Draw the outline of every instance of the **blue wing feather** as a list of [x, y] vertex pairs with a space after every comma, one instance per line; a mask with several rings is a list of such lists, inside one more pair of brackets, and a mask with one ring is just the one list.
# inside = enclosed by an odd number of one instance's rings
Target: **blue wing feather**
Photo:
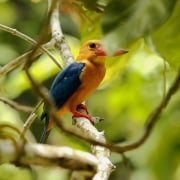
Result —
[[79, 77], [81, 73], [84, 66], [84, 63], [77, 63], [75, 62], [70, 65], [58, 74], [53, 82], [51, 87], [50, 90], [50, 94], [52, 97], [57, 108], [60, 108], [68, 99], [79, 87], [81, 84], [81, 82]]
[[[80, 79], [80, 75], [85, 65], [84, 63], [77, 63], [75, 62], [71, 64], [66, 68], [60, 72], [58, 74], [55, 78], [50, 89], [50, 94], [55, 104], [55, 105], [58, 109], [62, 107], [65, 102], [71, 97], [76, 90], [80, 87], [81, 83]], [[47, 131], [49, 122], [49, 118], [48, 111], [46, 106], [44, 106], [42, 115], [41, 116], [41, 120], [44, 120], [45, 122], [45, 126], [43, 132], [43, 133], [40, 139], [40, 143], [41, 143], [45, 142], [51, 130]]]
[[[65, 69], [58, 73], [53, 82], [50, 89], [50, 94], [54, 102], [56, 107], [59, 108], [68, 100], [68, 98], [72, 96], [74, 92], [78, 89], [81, 84], [80, 78], [79, 77], [85, 64], [83, 63], [77, 63], [75, 62], [71, 64], [66, 68]], [[49, 118], [48, 115], [47, 108], [48, 107], [44, 106], [42, 115], [41, 116], [41, 120], [45, 119], [46, 123], [47, 122]]]

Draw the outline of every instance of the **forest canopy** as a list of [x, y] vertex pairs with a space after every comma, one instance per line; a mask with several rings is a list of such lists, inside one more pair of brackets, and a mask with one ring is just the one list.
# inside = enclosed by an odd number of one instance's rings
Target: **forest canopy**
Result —
[[[180, 65], [180, 35], [179, 31], [180, 25], [180, 0], [93, 0], [61, 0], [59, 9], [61, 26], [66, 39], [75, 58], [79, 52], [79, 48], [84, 41], [91, 39], [101, 39], [104, 47], [110, 55], [120, 48], [127, 49], [129, 52], [121, 57], [113, 57], [107, 59], [107, 72], [104, 80], [99, 88], [86, 102], [86, 103], [91, 114], [106, 119], [95, 126], [100, 131], [104, 131], [106, 139], [110, 142], [122, 145], [127, 143], [136, 141], [143, 134], [148, 115], [156, 108], [166, 95], [174, 80], [179, 71]], [[113, 152], [110, 159], [117, 169], [111, 175], [109, 179], [116, 180], [122, 179], [139, 180], [176, 180], [180, 179], [180, 143], [179, 139], [180, 135], [180, 94], [178, 90], [173, 96], [160, 116], [148, 139], [138, 148], [125, 153], [128, 163], [124, 163], [123, 156]], [[36, 105], [40, 98], [33, 89], [24, 70], [24, 65], [21, 65], [16, 68], [11, 70], [6, 73], [2, 73], [4, 67], [18, 57], [32, 49], [34, 46], [13, 34], [3, 30], [1, 25], [0, 28], [0, 124], [8, 124], [16, 127], [21, 130], [31, 111]], [[17, 30], [39, 42], [45, 28], [44, 44], [51, 39], [50, 29], [47, 25], [48, 19], [48, 5], [47, 1], [39, 0], [29, 0], [25, 1], [21, 0], [0, 0], [0, 24]], [[31, 66], [30, 71], [38, 83], [49, 89], [53, 79], [60, 70], [47, 54], [43, 53], [42, 55], [37, 57]], [[91, 152], [89, 144], [64, 133], [57, 128], [54, 128], [48, 139], [47, 143], [53, 145], [62, 146], [66, 146], [85, 151]], [[33, 173], [27, 168], [19, 168], [13, 165], [7, 164], [0, 165], [0, 179], [5, 180], [9, 180], [13, 175], [14, 180], [25, 179], [33, 179]], [[38, 179], [60, 179], [64, 180], [69, 178], [71, 174], [70, 170], [61, 169], [52, 167], [39, 167], [36, 171], [36, 175]], [[39, 107], [37, 114], [38, 116], [26, 134], [28, 141], [35, 143], [39, 141], [43, 127], [40, 117], [43, 107]], [[9, 99], [19, 104], [25, 105], [30, 108], [28, 112], [22, 112], [13, 108], [3, 101], [3, 97]], [[61, 65], [63, 62], [57, 49], [49, 50]], [[66, 126], [72, 128], [77, 131], [72, 125], [71, 116], [67, 116], [62, 120]]]

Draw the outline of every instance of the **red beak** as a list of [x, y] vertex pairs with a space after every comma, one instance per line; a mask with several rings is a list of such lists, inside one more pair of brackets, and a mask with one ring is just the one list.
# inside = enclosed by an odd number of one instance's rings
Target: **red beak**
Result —
[[[102, 47], [98, 47], [98, 49], [97, 47], [95, 52], [97, 56], [107, 56], [107, 54], [103, 48]], [[120, 49], [117, 51], [112, 55], [111, 56], [113, 57], [122, 55], [128, 53], [128, 50], [122, 49]]]
[[128, 53], [128, 50], [122, 49], [120, 49], [117, 51], [112, 55], [113, 57], [116, 56], [122, 55]]
[[106, 52], [105, 51], [102, 47], [97, 47], [95, 51], [96, 55], [99, 56], [107, 56]]

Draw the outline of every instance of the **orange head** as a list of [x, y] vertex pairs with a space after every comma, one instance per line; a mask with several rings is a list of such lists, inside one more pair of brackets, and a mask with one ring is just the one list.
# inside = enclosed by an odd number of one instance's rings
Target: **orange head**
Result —
[[[79, 54], [77, 58], [77, 61], [80, 60], [86, 59], [91, 62], [95, 64], [100, 64], [104, 63], [105, 58], [107, 55], [104, 49], [103, 48], [100, 40], [90, 40], [86, 42], [85, 42], [80, 49]], [[129, 51], [121, 49], [117, 51], [113, 56], [116, 56], [124, 54], [128, 52]]]

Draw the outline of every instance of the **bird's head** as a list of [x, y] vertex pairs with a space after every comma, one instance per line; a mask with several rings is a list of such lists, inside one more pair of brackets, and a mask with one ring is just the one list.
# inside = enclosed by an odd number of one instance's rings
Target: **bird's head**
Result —
[[[85, 59], [88, 59], [86, 60], [90, 61], [95, 64], [100, 64], [104, 63], [105, 58], [107, 55], [107, 54], [103, 48], [100, 40], [90, 40], [86, 42], [85, 42], [80, 49], [79, 54], [77, 58], [78, 61]], [[119, 50], [113, 55], [111, 56], [117, 56], [122, 55], [128, 52], [127, 50], [121, 49]]]

